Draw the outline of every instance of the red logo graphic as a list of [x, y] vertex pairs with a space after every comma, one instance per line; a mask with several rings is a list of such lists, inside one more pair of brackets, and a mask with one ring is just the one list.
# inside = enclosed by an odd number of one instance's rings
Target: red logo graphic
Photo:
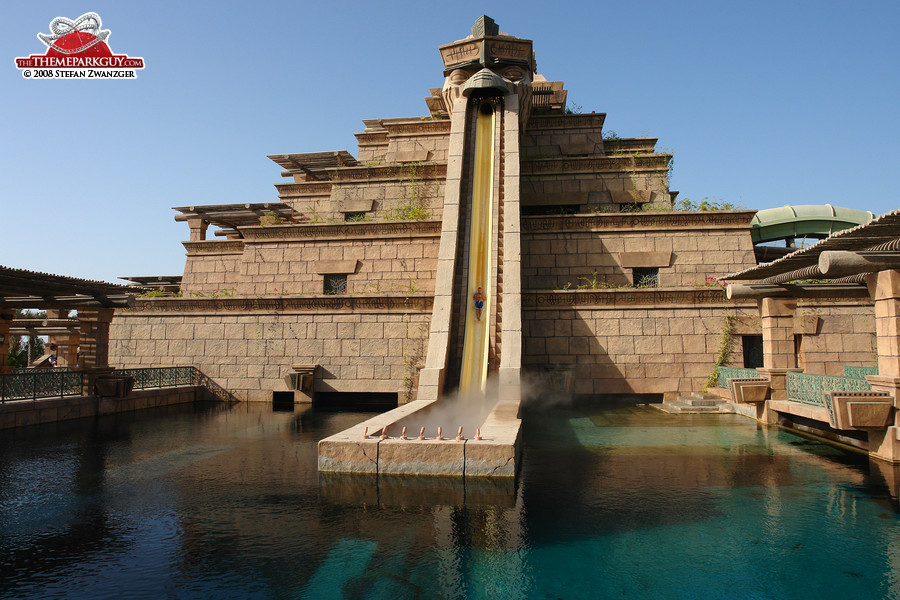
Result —
[[74, 20], [59, 16], [51, 21], [49, 34], [37, 33], [37, 38], [47, 46], [45, 55], [33, 55], [15, 58], [16, 67], [23, 71], [24, 78], [136, 78], [136, 71], [144, 68], [144, 58], [113, 54], [107, 42], [111, 32], [102, 28], [102, 22], [98, 13], [88, 12]]

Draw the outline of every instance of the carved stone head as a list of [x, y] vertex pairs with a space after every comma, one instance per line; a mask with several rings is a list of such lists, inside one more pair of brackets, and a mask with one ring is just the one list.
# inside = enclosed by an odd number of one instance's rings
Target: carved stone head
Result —
[[444, 66], [445, 81], [441, 93], [447, 113], [452, 114], [454, 100], [461, 96], [467, 97], [475, 93], [499, 96], [515, 93], [519, 96], [520, 122], [525, 123], [531, 106], [532, 83], [535, 71], [535, 64], [531, 40], [526, 40], [500, 33], [497, 27], [489, 17], [481, 16], [472, 29], [473, 35], [440, 48]]

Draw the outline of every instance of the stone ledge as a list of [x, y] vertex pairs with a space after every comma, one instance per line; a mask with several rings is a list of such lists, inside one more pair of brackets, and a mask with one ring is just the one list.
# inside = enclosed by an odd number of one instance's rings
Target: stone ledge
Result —
[[231, 254], [240, 255], [243, 253], [244, 243], [242, 240], [206, 240], [202, 241], [187, 241], [181, 242], [187, 251], [188, 255], [209, 254]]
[[717, 307], [730, 308], [736, 305], [726, 300], [723, 290], [716, 288], [643, 288], [628, 289], [564, 290], [541, 292], [522, 292], [522, 309], [558, 309], [562, 307], [587, 306], [622, 307], [651, 306], [657, 308], [661, 305], [671, 306], [680, 305], [693, 307], [700, 304], [707, 308]]
[[668, 169], [669, 155], [654, 155], [639, 156], [616, 156], [573, 158], [523, 159], [521, 165], [521, 174], [525, 176], [552, 175], [579, 173], [592, 174], [606, 172], [664, 172]]
[[680, 212], [667, 212], [629, 213], [601, 213], [586, 215], [561, 215], [526, 217], [521, 219], [523, 233], [544, 233], [582, 231], [588, 232], [599, 231], [632, 231], [665, 229], [682, 230], [687, 227], [693, 229], [749, 229], [751, 219], [756, 215], [755, 211], [702, 211]]
[[289, 313], [366, 312], [431, 312], [434, 298], [430, 295], [413, 296], [331, 296], [301, 297], [292, 296], [265, 298], [238, 298], [234, 297], [193, 299], [177, 298], [138, 298], [133, 308], [117, 310], [117, 316], [139, 315], [150, 312], [182, 315], [186, 313], [235, 313], [270, 312]]
[[439, 219], [434, 221], [399, 221], [317, 224], [310, 224], [239, 227], [240, 232], [248, 243], [281, 240], [337, 240], [346, 241], [355, 240], [422, 237], [428, 238], [439, 237], [442, 223]]

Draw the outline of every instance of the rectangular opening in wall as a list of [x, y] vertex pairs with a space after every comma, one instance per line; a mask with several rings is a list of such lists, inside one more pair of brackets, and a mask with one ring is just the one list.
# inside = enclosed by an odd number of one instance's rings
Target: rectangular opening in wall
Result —
[[654, 288], [659, 287], [659, 268], [655, 267], [636, 267], [632, 269], [632, 278], [634, 287], [649, 288]]
[[317, 409], [324, 409], [345, 410], [350, 409], [365, 410], [384, 410], [398, 407], [398, 394], [394, 392], [387, 393], [373, 392], [317, 392], [314, 401]]
[[273, 411], [280, 412], [280, 411], [293, 412], [294, 408], [294, 391], [272, 391], [272, 401]]
[[347, 293], [347, 274], [326, 274], [324, 277], [324, 288], [323, 293], [327, 295], [342, 295]]
[[360, 222], [366, 220], [366, 212], [344, 212], [344, 222]]
[[758, 368], [763, 366], [763, 339], [761, 335], [741, 335], [743, 358], [743, 364], [744, 368]]

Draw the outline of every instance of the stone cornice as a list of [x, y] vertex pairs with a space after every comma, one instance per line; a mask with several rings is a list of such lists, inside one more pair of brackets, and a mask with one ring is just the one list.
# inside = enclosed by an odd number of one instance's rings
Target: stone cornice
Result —
[[292, 197], [308, 195], [309, 196], [326, 195], [330, 194], [332, 185], [331, 182], [281, 182], [274, 184], [279, 193], [279, 197], [290, 196]]
[[533, 130], [543, 130], [550, 129], [554, 130], [596, 128], [602, 128], [606, 115], [605, 113], [593, 113], [591, 114], [578, 114], [564, 115], [542, 116], [536, 115], [531, 117], [528, 121], [525, 130], [526, 133]]
[[359, 222], [351, 223], [286, 225], [241, 227], [240, 231], [247, 243], [289, 240], [337, 240], [405, 238], [418, 237], [439, 237], [441, 232], [441, 221], [387, 221], [385, 222]]
[[206, 254], [242, 254], [245, 243], [241, 240], [205, 240], [203, 241], [186, 241], [182, 242], [189, 255]]
[[749, 229], [755, 211], [700, 211], [686, 212], [675, 211], [671, 212], [599, 213], [587, 215], [560, 215], [525, 217], [521, 219], [523, 233], [546, 233], [580, 231], [618, 231], [683, 229], [687, 228], [711, 230], [728, 229]]
[[607, 155], [619, 152], [653, 152], [656, 144], [659, 138], [617, 138], [608, 140], [604, 139], [603, 143], [605, 152]]
[[288, 296], [249, 298], [233, 297], [211, 298], [137, 298], [134, 308], [117, 310], [117, 315], [130, 315], [150, 313], [158, 314], [165, 313], [173, 314], [200, 313], [319, 313], [342, 312], [431, 312], [433, 305], [433, 296], [359, 296], [347, 295], [345, 296], [312, 296], [306, 297]]
[[450, 133], [451, 123], [450, 119], [445, 119], [435, 120], [429, 119], [425, 120], [394, 122], [387, 120], [383, 120], [381, 124], [389, 133], [391, 137], [398, 136], [406, 136], [418, 134], [443, 134], [445, 135]]
[[391, 181], [402, 180], [409, 180], [412, 174], [411, 168], [415, 169], [414, 177], [419, 180], [434, 179], [442, 180], [446, 178], [447, 166], [446, 162], [430, 162], [413, 166], [404, 164], [380, 165], [352, 167], [346, 167], [328, 171], [331, 181], [335, 183], [348, 182], [374, 181], [387, 180]]
[[628, 172], [650, 172], [667, 171], [670, 155], [654, 154], [652, 155], [630, 155], [595, 157], [532, 159], [522, 160], [521, 171], [522, 176], [571, 174], [575, 173]]
[[[734, 307], [737, 303], [726, 300], [724, 290], [714, 287], [689, 288], [685, 287], [667, 288], [606, 289], [592, 290], [567, 290], [540, 292], [523, 292], [522, 299], [523, 309], [557, 309], [573, 307], [633, 308], [640, 307], [696, 306], [701, 305], [708, 307], [715, 305], [726, 307]], [[748, 305], [756, 306], [754, 301]]]

